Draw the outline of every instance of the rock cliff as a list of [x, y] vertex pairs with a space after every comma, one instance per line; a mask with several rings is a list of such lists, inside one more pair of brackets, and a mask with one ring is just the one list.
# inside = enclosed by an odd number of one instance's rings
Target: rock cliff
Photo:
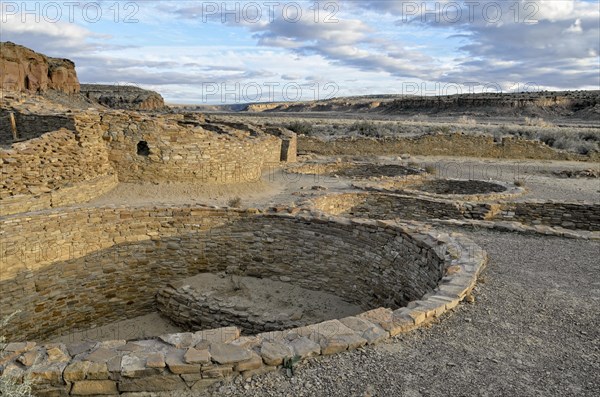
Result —
[[75, 69], [74, 63], [68, 59], [52, 58], [36, 52], [26, 47], [9, 42], [0, 42], [0, 89], [4, 92], [19, 92], [42, 93], [48, 90], [54, 90], [68, 94], [75, 94], [80, 92], [80, 86]]
[[159, 93], [133, 86], [121, 85], [111, 85], [81, 84], [81, 93], [90, 100], [111, 108], [131, 110], [162, 110], [166, 108], [163, 97]]
[[600, 107], [600, 91], [573, 91], [551, 92], [544, 91], [527, 93], [492, 93], [439, 96], [395, 96], [391, 95], [335, 98], [327, 100], [300, 102], [281, 102], [249, 104], [244, 110], [250, 112], [320, 112], [365, 113], [412, 116], [417, 114], [435, 116], [453, 116], [464, 115], [476, 117], [489, 117], [493, 116], [504, 117], [564, 117], [584, 119], [597, 119]]

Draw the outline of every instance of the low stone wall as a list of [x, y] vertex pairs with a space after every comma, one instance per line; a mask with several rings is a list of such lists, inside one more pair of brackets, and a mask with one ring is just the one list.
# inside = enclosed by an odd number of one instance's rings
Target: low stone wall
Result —
[[485, 219], [492, 206], [484, 203], [472, 203], [413, 196], [379, 193], [372, 193], [347, 193], [322, 196], [312, 200], [312, 206], [318, 210], [330, 214], [373, 219], [425, 220], [430, 219]]
[[593, 231], [600, 231], [600, 204], [594, 203], [576, 203], [545, 201], [527, 201], [529, 202], [505, 203], [502, 204], [493, 219], [512, 221], [517, 221], [529, 225], [540, 225], [557, 226], [568, 229], [577, 229]]
[[[154, 297], [156, 285], [191, 273], [234, 266], [249, 275], [260, 271], [265, 276], [286, 274], [295, 283], [326, 289], [360, 302], [395, 304], [394, 299], [416, 299], [403, 308], [377, 308], [359, 315], [283, 331], [243, 337], [233, 328], [167, 335], [152, 340], [93, 342], [70, 344], [9, 343], [0, 354], [0, 369], [2, 378], [20, 381], [25, 377], [33, 381], [35, 396], [78, 395], [99, 395], [186, 389], [199, 390], [222, 378], [237, 375], [249, 376], [277, 369], [288, 359], [331, 354], [378, 342], [429, 321], [456, 306], [473, 287], [479, 272], [486, 261], [486, 254], [468, 240], [428, 231], [422, 226], [386, 222], [272, 214], [202, 208], [88, 208], [2, 219], [2, 279], [2, 313], [18, 306], [23, 309], [6, 328], [10, 337], [46, 334], [46, 327], [55, 331], [76, 326], [73, 320], [90, 321], [101, 316], [107, 319], [139, 312]], [[24, 241], [36, 241], [40, 246], [34, 252], [23, 252]], [[204, 240], [198, 236], [210, 230], [210, 239]], [[238, 244], [245, 249], [239, 253], [230, 249]], [[121, 251], [105, 251], [117, 244]], [[269, 255], [275, 256], [277, 262], [271, 262]]]
[[479, 202], [457, 201], [446, 199], [437, 199], [427, 196], [412, 196], [375, 192], [370, 193], [349, 193], [325, 195], [304, 203], [308, 207], [330, 214], [373, 219], [426, 220], [478, 220], [501, 221], [517, 221], [525, 225], [540, 225], [557, 226], [567, 229], [572, 229], [594, 231], [600, 230], [600, 204], [592, 203], [569, 203], [538, 201], [492, 203]]
[[352, 185], [357, 188], [372, 191], [423, 196], [437, 198], [465, 201], [490, 201], [503, 200], [521, 195], [525, 193], [525, 189], [508, 183], [497, 181], [464, 180], [458, 179], [417, 178], [412, 179], [372, 181], [364, 182], [357, 182]]
[[0, 200], [0, 216], [4, 216], [14, 214], [35, 211], [88, 202], [93, 199], [114, 189], [118, 184], [118, 180], [116, 175], [106, 175], [66, 186], [46, 193], [32, 196], [30, 195], [21, 195], [10, 197]]
[[600, 158], [600, 153], [595, 152], [585, 156], [556, 150], [540, 142], [510, 137], [504, 137], [498, 143], [493, 136], [483, 135], [479, 136], [459, 134], [440, 134], [401, 138], [343, 138], [327, 140], [303, 136], [299, 137], [298, 144], [298, 152], [308, 152], [323, 155], [399, 155], [404, 154], [434, 156], [485, 157], [492, 158], [523, 159], [574, 160], [599, 162]]

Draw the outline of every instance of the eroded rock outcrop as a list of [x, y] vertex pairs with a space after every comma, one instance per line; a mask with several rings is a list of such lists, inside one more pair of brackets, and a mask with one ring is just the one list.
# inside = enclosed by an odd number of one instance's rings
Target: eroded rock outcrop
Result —
[[80, 86], [75, 69], [74, 63], [68, 59], [52, 58], [11, 42], [0, 42], [0, 90], [7, 92], [17, 92], [42, 93], [50, 89], [69, 94], [79, 93]]
[[81, 84], [81, 93], [90, 100], [111, 108], [130, 110], [161, 110], [165, 109], [165, 105], [163, 97], [158, 92], [143, 89], [134, 86], [122, 85], [109, 85], [87, 84]]

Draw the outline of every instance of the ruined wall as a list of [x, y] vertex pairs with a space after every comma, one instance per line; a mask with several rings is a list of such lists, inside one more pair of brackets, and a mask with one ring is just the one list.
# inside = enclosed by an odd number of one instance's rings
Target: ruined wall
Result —
[[594, 231], [600, 231], [600, 204], [588, 203], [572, 203], [537, 201], [527, 201], [529, 202], [507, 203], [501, 204], [496, 214], [492, 219], [499, 220], [517, 221], [529, 225], [540, 225], [557, 226], [569, 229], [576, 229]]
[[425, 196], [409, 196], [396, 194], [378, 193], [346, 193], [321, 196], [312, 200], [311, 205], [316, 209], [329, 214], [377, 219], [421, 220], [432, 219], [441, 219], [505, 221], [517, 221], [527, 225], [540, 225], [557, 226], [567, 229], [573, 229], [595, 231], [600, 230], [600, 204], [594, 203], [570, 203], [539, 201], [511, 202], [493, 203], [458, 201], [447, 199], [436, 199]]
[[[146, 116], [132, 112], [81, 112], [70, 115], [20, 115], [16, 125], [21, 130], [31, 120], [28, 126], [32, 138], [0, 150], [3, 182], [0, 189], [1, 215], [35, 210], [88, 201], [112, 189], [119, 182], [186, 182], [216, 184], [251, 182], [260, 180], [263, 169], [279, 166], [282, 153], [283, 140], [260, 130], [245, 131], [217, 124], [187, 125], [181, 116]], [[67, 127], [56, 131], [42, 133], [54, 127]]]
[[110, 150], [110, 159], [122, 182], [157, 181], [184, 181], [200, 183], [229, 183], [250, 182], [259, 180], [263, 168], [280, 164], [281, 139], [265, 134], [253, 134], [249, 132], [212, 124], [190, 126], [183, 122], [183, 117], [145, 117], [135, 114], [116, 112], [103, 115], [102, 120]]
[[441, 219], [485, 219], [491, 205], [480, 203], [472, 203], [421, 197], [408, 196], [392, 194], [370, 193], [348, 193], [323, 196], [312, 200], [315, 208], [326, 213], [372, 219], [395, 219], [406, 220]]
[[63, 129], [45, 134], [37, 138], [14, 144], [8, 149], [0, 149], [1, 173], [3, 182], [0, 191], [1, 215], [35, 210], [86, 201], [113, 188], [117, 182], [116, 175], [108, 160], [108, 151], [98, 126], [100, 115], [88, 114], [70, 119], [77, 127], [72, 130]]
[[204, 208], [75, 208], [32, 215], [6, 217], [1, 220], [2, 242], [0, 288], [3, 292], [0, 310], [5, 313], [16, 307], [23, 309], [3, 331], [11, 339], [43, 339], [95, 323], [99, 324], [140, 315], [153, 310], [156, 292], [170, 282], [204, 272], [215, 272], [234, 269], [241, 275], [265, 277], [289, 277], [292, 283], [302, 287], [330, 292], [364, 307], [398, 307], [434, 289], [443, 274], [443, 258], [423, 241], [417, 241], [393, 228], [352, 221], [303, 218], [275, 214], [257, 215], [242, 211], [211, 210]]
[[8, 145], [15, 142], [13, 135], [10, 118], [11, 113], [14, 115], [17, 133], [17, 141], [23, 141], [37, 138], [46, 133], [58, 130], [62, 128], [73, 130], [75, 129], [74, 117], [65, 115], [51, 115], [31, 114], [23, 113], [7, 109], [0, 108], [0, 145]]
[[476, 157], [519, 159], [577, 160], [586, 161], [600, 161], [600, 153], [592, 153], [588, 156], [554, 150], [543, 143], [510, 137], [503, 137], [500, 142], [496, 142], [492, 136], [478, 136], [458, 134], [440, 134], [416, 137], [375, 139], [371, 138], [345, 138], [326, 140], [310, 137], [298, 137], [298, 152], [308, 152], [323, 155], [399, 155], [407, 153], [413, 155]]

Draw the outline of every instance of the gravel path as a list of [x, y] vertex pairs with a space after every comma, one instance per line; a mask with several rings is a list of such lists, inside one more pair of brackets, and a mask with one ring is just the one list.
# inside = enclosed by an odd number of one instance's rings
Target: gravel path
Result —
[[465, 232], [489, 252], [491, 260], [475, 293], [476, 304], [463, 304], [431, 325], [377, 346], [324, 358], [314, 359], [299, 365], [295, 376], [288, 379], [282, 372], [272, 373], [245, 381], [241, 378], [216, 385], [205, 396], [415, 396], [600, 396], [600, 332], [598, 328], [600, 316], [600, 243], [587, 241], [483, 231]]

